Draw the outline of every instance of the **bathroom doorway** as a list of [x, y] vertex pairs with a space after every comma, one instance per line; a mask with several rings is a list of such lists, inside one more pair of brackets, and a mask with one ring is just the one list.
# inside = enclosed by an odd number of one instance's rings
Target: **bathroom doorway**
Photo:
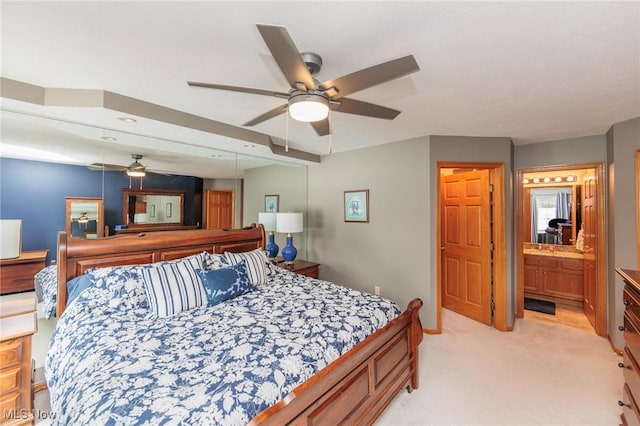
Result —
[[518, 189], [517, 276], [518, 284], [516, 316], [521, 319], [524, 315], [525, 298], [553, 302], [559, 307], [565, 307], [564, 312], [583, 314], [599, 336], [606, 336], [605, 227], [604, 163], [579, 164], [518, 169]]

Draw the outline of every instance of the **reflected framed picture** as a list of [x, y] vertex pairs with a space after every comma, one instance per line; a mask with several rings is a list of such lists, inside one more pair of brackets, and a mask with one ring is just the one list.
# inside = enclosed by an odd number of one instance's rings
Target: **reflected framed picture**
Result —
[[169, 218], [172, 216], [172, 203], [167, 203], [166, 206], [166, 217]]
[[344, 192], [344, 222], [352, 222], [369, 223], [369, 190], [348, 190]]
[[265, 195], [265, 209], [264, 211], [269, 213], [278, 212], [279, 204], [279, 195]]
[[155, 218], [155, 207], [156, 207], [155, 205], [151, 205], [150, 208], [150, 216], [151, 218]]

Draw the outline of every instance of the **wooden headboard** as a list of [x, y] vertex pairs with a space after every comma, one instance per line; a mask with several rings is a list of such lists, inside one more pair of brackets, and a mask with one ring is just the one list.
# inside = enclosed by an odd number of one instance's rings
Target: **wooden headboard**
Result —
[[58, 271], [57, 316], [61, 316], [65, 309], [67, 301], [67, 292], [66, 283], [73, 278], [83, 274], [89, 269], [119, 265], [144, 264], [175, 259], [206, 251], [211, 253], [236, 252], [243, 252], [265, 247], [265, 233], [262, 224], [250, 228], [231, 230], [199, 230], [165, 231], [116, 236], [97, 239], [70, 238], [65, 232], [58, 232], [57, 264]]

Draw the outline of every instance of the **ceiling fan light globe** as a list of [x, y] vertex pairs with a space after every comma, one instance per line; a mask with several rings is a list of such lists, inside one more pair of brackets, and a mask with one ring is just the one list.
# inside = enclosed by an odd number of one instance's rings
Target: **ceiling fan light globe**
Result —
[[127, 170], [126, 173], [129, 177], [142, 177], [146, 176], [146, 172], [143, 170], [138, 170], [134, 169], [132, 170]]
[[323, 120], [327, 118], [329, 110], [329, 102], [325, 97], [313, 94], [304, 94], [291, 97], [289, 101], [288, 109], [291, 117], [296, 120], [304, 122], [314, 122]]

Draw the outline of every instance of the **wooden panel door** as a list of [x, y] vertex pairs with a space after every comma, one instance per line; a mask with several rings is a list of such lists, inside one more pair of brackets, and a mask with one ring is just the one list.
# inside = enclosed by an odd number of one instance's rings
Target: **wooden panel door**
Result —
[[442, 306], [485, 324], [490, 325], [492, 320], [491, 298], [491, 239], [489, 170], [480, 170], [441, 177], [441, 221], [442, 265]]
[[230, 229], [234, 227], [233, 220], [233, 190], [206, 190], [206, 197], [205, 229], [221, 229], [226, 228]]
[[585, 315], [595, 329], [596, 309], [596, 297], [597, 277], [596, 273], [597, 249], [596, 239], [597, 229], [596, 179], [589, 179], [584, 182], [583, 191], [584, 196], [583, 205], [584, 257], [584, 297], [583, 302]]

